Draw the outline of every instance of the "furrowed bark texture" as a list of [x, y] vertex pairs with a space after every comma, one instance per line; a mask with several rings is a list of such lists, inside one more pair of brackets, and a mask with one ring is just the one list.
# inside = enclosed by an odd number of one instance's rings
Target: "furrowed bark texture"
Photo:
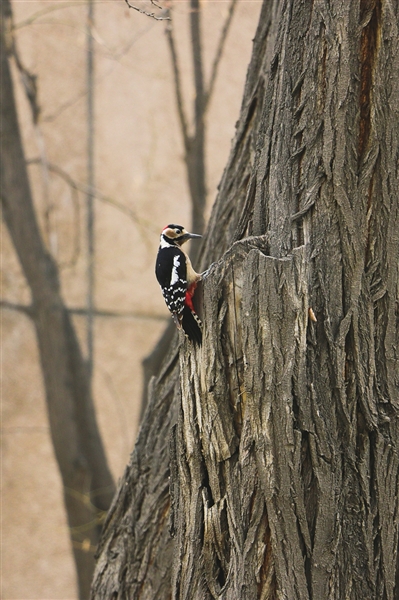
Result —
[[[342, 599], [377, 598], [393, 600], [399, 597], [399, 435], [398, 302], [399, 280], [399, 79], [398, 2], [339, 0], [306, 2], [287, 0], [282, 6], [266, 2], [254, 46], [236, 138], [214, 208], [202, 254], [203, 268], [223, 252], [202, 283], [204, 340], [200, 349], [183, 340], [180, 351], [180, 378], [168, 417], [174, 422], [170, 435], [170, 517], [171, 587], [163, 597], [181, 599]], [[280, 16], [274, 46], [267, 10]], [[146, 419], [155, 420], [156, 393], [156, 380]], [[162, 372], [162, 382], [178, 375], [176, 358], [172, 370]], [[155, 551], [145, 546], [136, 553]], [[142, 589], [149, 590], [145, 576]]]

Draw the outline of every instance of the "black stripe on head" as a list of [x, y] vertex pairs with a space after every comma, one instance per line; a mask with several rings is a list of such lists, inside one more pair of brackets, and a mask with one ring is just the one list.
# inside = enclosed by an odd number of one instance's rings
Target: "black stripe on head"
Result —
[[[183, 226], [174, 224], [170, 224], [166, 226], [168, 227], [166, 228], [176, 229], [180, 229], [181, 231], [185, 228]], [[165, 227], [164, 229], [166, 229]]]
[[162, 231], [162, 236], [167, 242], [172, 243], [178, 240], [182, 237], [187, 233], [184, 228], [185, 227], [175, 224], [168, 224]]

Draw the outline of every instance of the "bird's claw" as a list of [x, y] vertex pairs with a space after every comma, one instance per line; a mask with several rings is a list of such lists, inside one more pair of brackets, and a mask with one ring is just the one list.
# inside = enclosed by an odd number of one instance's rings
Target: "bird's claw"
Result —
[[208, 276], [213, 267], [215, 267], [217, 263], [215, 262], [213, 262], [207, 269], [200, 274], [201, 280]]

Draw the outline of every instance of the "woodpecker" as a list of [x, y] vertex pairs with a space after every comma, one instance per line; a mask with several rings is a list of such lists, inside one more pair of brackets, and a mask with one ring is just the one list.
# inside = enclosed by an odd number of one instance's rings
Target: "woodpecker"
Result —
[[202, 276], [194, 271], [189, 256], [181, 247], [187, 240], [203, 236], [187, 232], [181, 225], [169, 224], [161, 232], [159, 248], [156, 261], [155, 273], [167, 306], [172, 315], [178, 329], [182, 328], [187, 336], [195, 343], [200, 345], [202, 341], [202, 324], [193, 307], [192, 299], [196, 286]]

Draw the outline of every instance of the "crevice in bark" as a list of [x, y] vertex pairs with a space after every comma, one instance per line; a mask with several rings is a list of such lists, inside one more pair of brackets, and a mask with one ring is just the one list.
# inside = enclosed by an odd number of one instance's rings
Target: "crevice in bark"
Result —
[[371, 118], [370, 107], [372, 102], [371, 97], [373, 82], [373, 73], [375, 66], [375, 60], [380, 38], [381, 4], [381, 0], [360, 0], [360, 24], [363, 28], [360, 41], [360, 60], [361, 64], [360, 73], [360, 113], [358, 147], [358, 155], [359, 165], [367, 146], [370, 135], [371, 123]]
[[327, 63], [327, 54], [328, 52], [326, 38], [326, 29], [324, 21], [321, 21], [319, 28], [319, 52], [318, 63], [319, 65], [317, 75], [317, 103], [316, 103], [318, 114], [323, 115], [325, 108], [327, 93], [327, 79], [326, 75]]
[[368, 269], [373, 258], [374, 252], [370, 245], [371, 237], [372, 213], [371, 215], [372, 207], [372, 203], [374, 199], [374, 177], [375, 171], [374, 169], [371, 175], [368, 188], [367, 199], [367, 237], [365, 247], [365, 269], [367, 274]]
[[273, 600], [276, 596], [277, 586], [271, 540], [271, 534], [266, 512], [263, 518], [263, 538], [262, 540], [264, 548], [264, 553], [258, 577], [257, 594], [257, 598], [264, 600]]
[[[301, 478], [303, 482], [304, 498], [304, 505], [305, 505], [307, 521], [309, 529], [310, 539], [313, 547], [315, 528], [317, 505], [317, 487], [313, 469], [311, 454], [309, 443], [309, 436], [313, 434], [303, 430], [301, 433]], [[308, 569], [310, 566], [309, 557], [306, 557]]]

